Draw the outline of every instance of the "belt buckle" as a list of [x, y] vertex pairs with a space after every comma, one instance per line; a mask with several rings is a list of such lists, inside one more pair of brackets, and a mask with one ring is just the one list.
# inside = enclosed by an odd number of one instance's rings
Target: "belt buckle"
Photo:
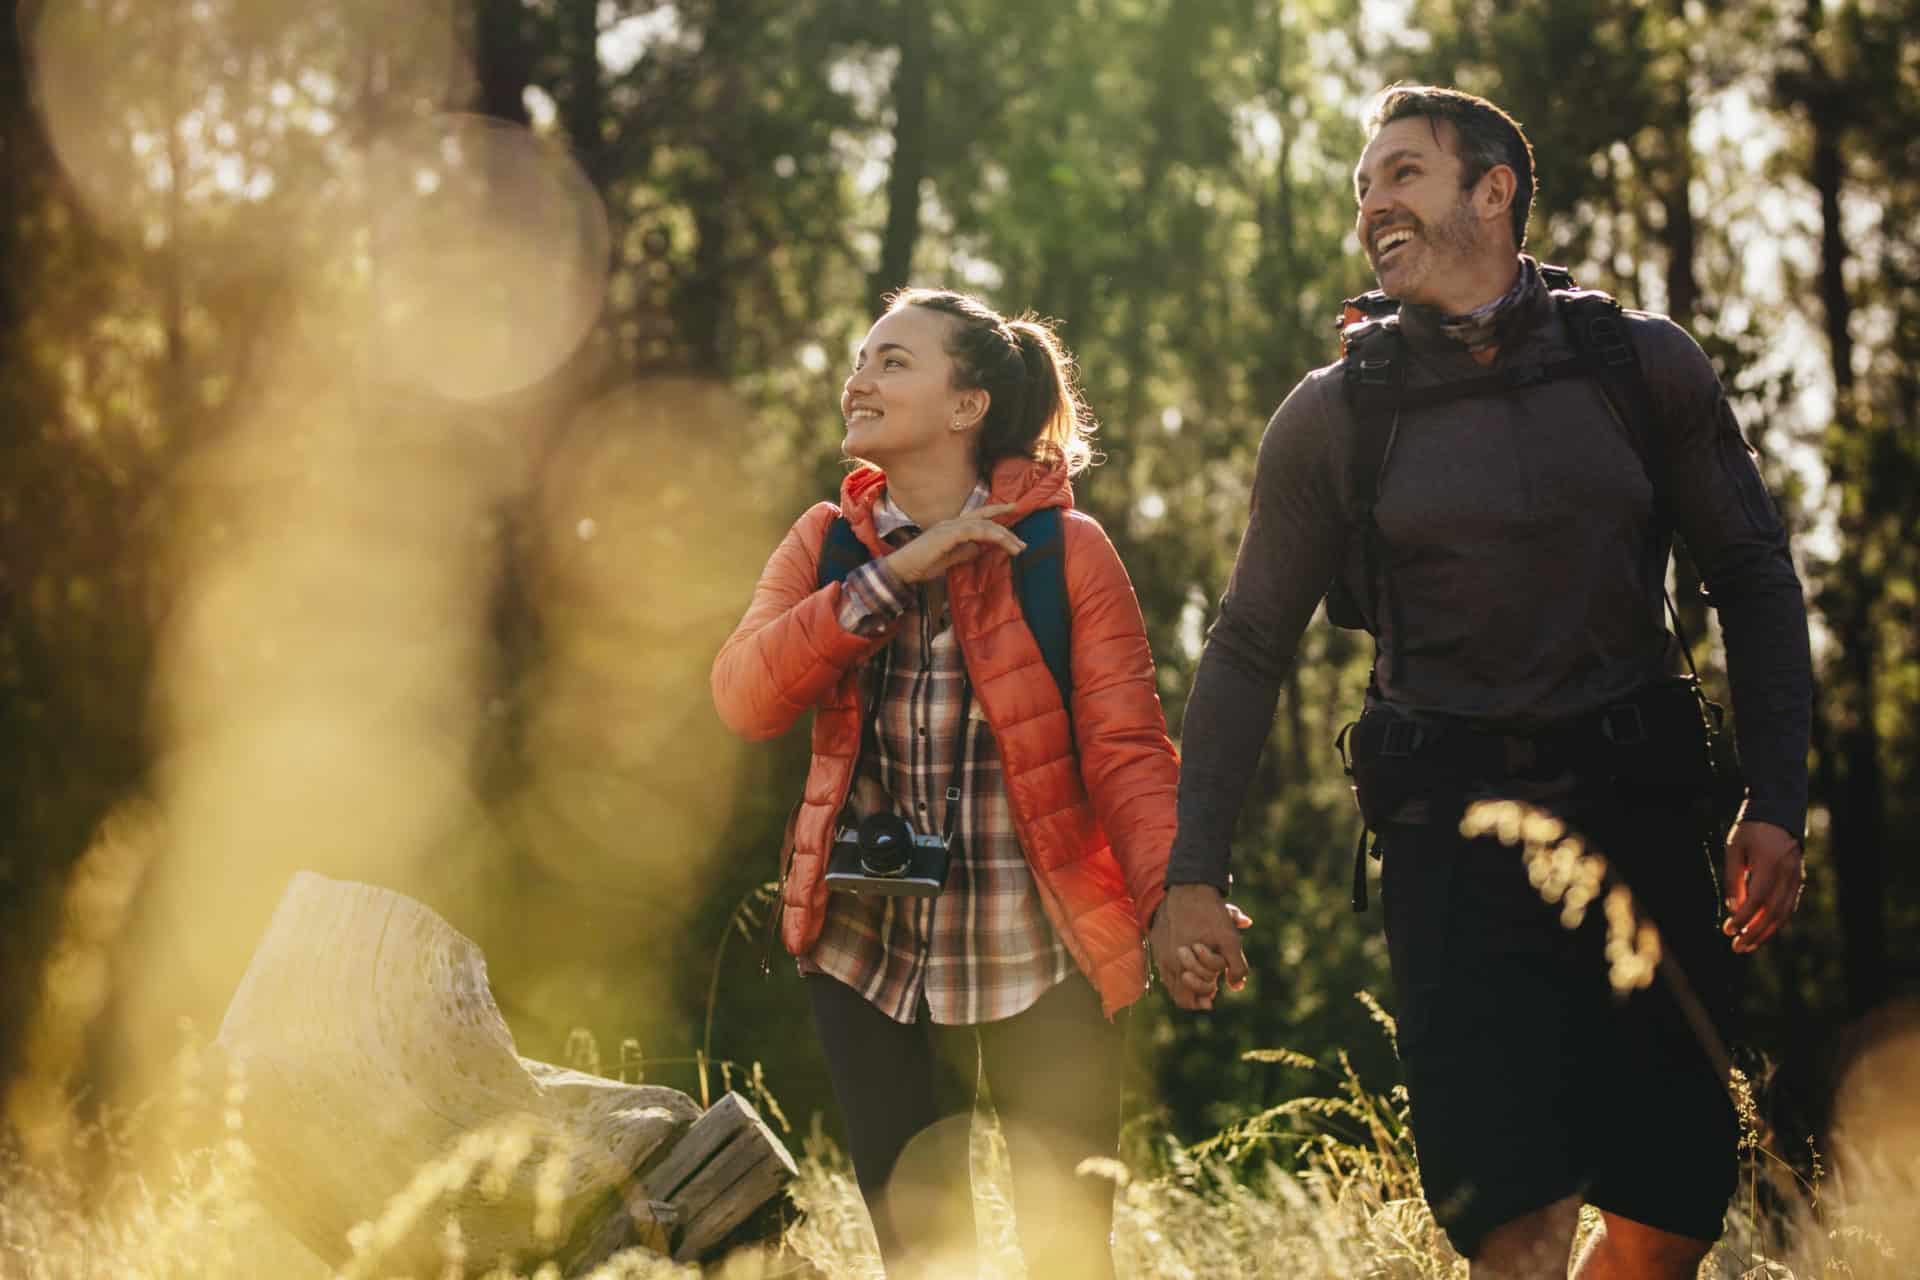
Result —
[[1640, 707], [1630, 703], [1608, 708], [1600, 717], [1600, 735], [1611, 744], [1623, 747], [1642, 745], [1649, 741]]
[[1546, 371], [1541, 365], [1516, 365], [1505, 371], [1504, 376], [1507, 388], [1519, 390], [1545, 384], [1548, 380]]
[[1503, 751], [1505, 772], [1509, 775], [1524, 775], [1536, 769], [1541, 763], [1541, 754], [1535, 739], [1527, 736], [1503, 735], [1499, 740]]

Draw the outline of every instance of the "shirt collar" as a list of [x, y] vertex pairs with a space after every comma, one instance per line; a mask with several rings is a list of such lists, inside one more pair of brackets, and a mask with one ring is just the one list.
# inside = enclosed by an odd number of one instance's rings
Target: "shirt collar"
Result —
[[1442, 333], [1473, 350], [1497, 344], [1500, 320], [1516, 307], [1532, 286], [1534, 274], [1533, 264], [1522, 257], [1515, 281], [1502, 296], [1464, 314], [1447, 316], [1440, 321], [1439, 328]]
[[1551, 307], [1550, 297], [1534, 260], [1528, 254], [1519, 255], [1520, 270], [1516, 281], [1502, 297], [1463, 316], [1449, 316], [1437, 310], [1415, 304], [1404, 304], [1400, 309], [1401, 331], [1422, 348], [1453, 343], [1472, 349], [1489, 345], [1506, 346], [1519, 334], [1541, 322], [1540, 307]]
[[[895, 533], [906, 530], [916, 534], [922, 530], [892, 499], [890, 493], [883, 493], [873, 508], [873, 516], [875, 536], [883, 540], [891, 538]], [[960, 511], [964, 514], [986, 504], [990, 497], [990, 492], [983, 482], [977, 481]]]

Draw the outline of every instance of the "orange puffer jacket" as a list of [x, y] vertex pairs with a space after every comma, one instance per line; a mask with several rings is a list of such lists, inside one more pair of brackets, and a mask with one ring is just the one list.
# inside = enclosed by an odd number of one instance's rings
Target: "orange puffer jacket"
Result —
[[[1175, 827], [1177, 762], [1157, 696], [1152, 659], [1136, 597], [1116, 552], [1095, 520], [1073, 511], [1066, 469], [1012, 458], [992, 472], [992, 502], [1017, 504], [999, 520], [1009, 525], [1047, 504], [1061, 507], [1071, 633], [1072, 722], [1017, 603], [1008, 556], [990, 553], [950, 569], [946, 576], [950, 608], [976, 699], [997, 741], [1015, 825], [1049, 919], [1110, 1015], [1138, 998], [1148, 983], [1143, 928], [1164, 895], [1163, 879]], [[798, 519], [763, 571], [747, 612], [716, 658], [711, 677], [716, 706], [727, 726], [748, 739], [771, 739], [813, 709], [812, 760], [794, 827], [791, 863], [783, 875], [782, 942], [796, 956], [811, 951], [824, 924], [827, 899], [824, 871], [833, 832], [853, 779], [864, 721], [858, 669], [891, 638], [850, 635], [837, 622], [842, 587], [816, 587], [818, 558], [830, 524], [844, 510], [856, 534], [877, 555], [890, 550], [874, 535], [873, 508], [886, 487], [883, 473], [867, 465], [845, 478], [841, 508], [821, 502]]]

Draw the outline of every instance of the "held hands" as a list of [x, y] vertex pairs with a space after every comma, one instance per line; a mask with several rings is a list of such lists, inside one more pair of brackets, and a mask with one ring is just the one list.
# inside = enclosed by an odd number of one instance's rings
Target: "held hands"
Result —
[[886, 561], [903, 583], [912, 584], [938, 578], [953, 566], [974, 559], [987, 550], [997, 547], [1013, 557], [1025, 550], [1025, 543], [1009, 529], [995, 522], [994, 517], [1013, 511], [1014, 503], [985, 505], [930, 527], [908, 544], [889, 554]]
[[1737, 954], [1754, 952], [1785, 924], [1797, 907], [1805, 883], [1804, 852], [1799, 840], [1783, 828], [1761, 820], [1742, 820], [1732, 829], [1726, 848], [1723, 886], [1730, 915], [1722, 927]]
[[1212, 1009], [1220, 978], [1224, 975], [1229, 989], [1238, 990], [1245, 986], [1249, 970], [1237, 934], [1252, 925], [1252, 920], [1235, 905], [1224, 901], [1218, 890], [1209, 885], [1186, 884], [1170, 886], [1150, 928], [1149, 937], [1158, 969], [1176, 1006], [1185, 1009]]

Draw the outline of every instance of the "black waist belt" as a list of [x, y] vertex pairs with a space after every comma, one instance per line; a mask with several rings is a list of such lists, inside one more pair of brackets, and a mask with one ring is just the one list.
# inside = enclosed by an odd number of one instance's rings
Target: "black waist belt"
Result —
[[1435, 773], [1487, 780], [1518, 776], [1548, 776], [1595, 766], [1616, 752], [1654, 746], [1654, 720], [1639, 702], [1623, 702], [1580, 717], [1529, 730], [1489, 726], [1478, 722], [1430, 717], [1414, 718], [1381, 706], [1376, 730], [1371, 710], [1354, 729], [1353, 746], [1356, 755], [1366, 753], [1385, 761], [1409, 761], [1432, 750], [1429, 767]]
[[1488, 782], [1513, 777], [1551, 777], [1567, 771], [1624, 773], [1685, 786], [1704, 783], [1709, 776], [1703, 703], [1691, 678], [1659, 680], [1620, 700], [1585, 714], [1538, 726], [1516, 727], [1435, 715], [1411, 716], [1384, 702], [1374, 701], [1349, 731], [1349, 767], [1362, 787], [1367, 766], [1375, 763], [1392, 770], [1417, 764], [1415, 771], [1434, 782], [1449, 778]]
[[1620, 700], [1580, 716], [1526, 728], [1434, 715], [1413, 716], [1377, 699], [1337, 739], [1364, 822], [1356, 857], [1355, 907], [1365, 909], [1363, 855], [1368, 830], [1377, 831], [1409, 800], [1419, 796], [1438, 801], [1443, 810], [1479, 785], [1515, 779], [1550, 780], [1571, 773], [1585, 780], [1611, 780], [1643, 787], [1693, 791], [1703, 798], [1711, 794], [1714, 772], [1708, 742], [1707, 707], [1691, 677], [1658, 680]]

